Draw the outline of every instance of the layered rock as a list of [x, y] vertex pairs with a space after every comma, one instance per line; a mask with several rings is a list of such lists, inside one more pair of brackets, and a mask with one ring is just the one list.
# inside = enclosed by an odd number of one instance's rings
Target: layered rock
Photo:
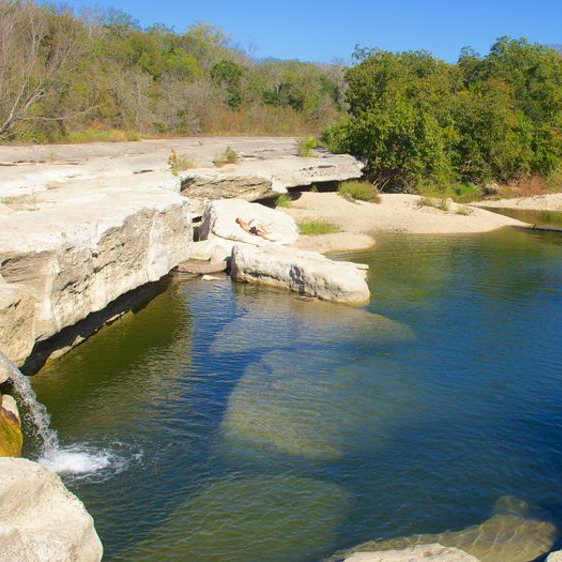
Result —
[[101, 560], [103, 552], [102, 546], [94, 527], [93, 520], [79, 500], [65, 488], [59, 477], [37, 463], [22, 459], [0, 459], [0, 559], [15, 562], [43, 561], [62, 562], [97, 562]]
[[105, 187], [93, 190], [88, 186], [74, 185], [39, 194], [35, 201], [35, 210], [0, 210], [0, 272], [5, 282], [0, 288], [0, 346], [17, 365], [21, 365], [35, 342], [45, 340], [106, 306], [125, 293], [162, 277], [181, 262], [189, 258], [192, 235], [191, 217], [186, 200], [177, 194], [156, 189], [140, 191]]
[[431, 544], [429, 545], [420, 545], [401, 550], [397, 550], [373, 552], [361, 552], [355, 553], [345, 559], [345, 562], [412, 562], [418, 560], [426, 562], [479, 562], [478, 559], [456, 548], [450, 548], [437, 544]]
[[261, 248], [248, 245], [238, 245], [233, 248], [231, 262], [231, 276], [236, 281], [284, 288], [295, 292], [329, 301], [355, 305], [369, 301], [370, 293], [366, 280], [367, 266], [349, 262], [333, 261], [318, 253], [273, 246]]

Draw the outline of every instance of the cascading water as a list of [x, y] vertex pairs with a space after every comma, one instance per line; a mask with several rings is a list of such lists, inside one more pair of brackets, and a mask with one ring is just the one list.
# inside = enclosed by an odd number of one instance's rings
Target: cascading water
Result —
[[38, 441], [39, 463], [46, 466], [55, 472], [73, 474], [82, 474], [95, 472], [108, 466], [116, 459], [109, 451], [93, 451], [85, 446], [61, 447], [57, 433], [50, 425], [50, 417], [45, 406], [39, 402], [28, 378], [0, 351], [0, 362], [4, 365], [8, 372], [14, 388], [24, 406], [22, 414], [22, 419], [25, 429]]

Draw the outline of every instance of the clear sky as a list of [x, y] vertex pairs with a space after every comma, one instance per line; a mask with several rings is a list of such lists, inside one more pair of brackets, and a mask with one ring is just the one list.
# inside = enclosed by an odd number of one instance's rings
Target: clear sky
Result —
[[531, 41], [549, 44], [562, 44], [562, 0], [360, 0], [337, 1], [333, 0], [288, 0], [277, 2], [264, 0], [81, 0], [66, 2], [76, 7], [90, 5], [119, 8], [137, 18], [144, 27], [156, 22], [172, 26], [179, 33], [195, 22], [207, 22], [221, 27], [231, 35], [233, 43], [246, 49], [253, 45], [253, 55], [259, 58], [273, 57], [328, 62], [337, 59], [348, 60], [355, 44], [395, 51], [425, 49], [448, 61], [455, 61], [462, 46], [471, 46], [484, 55], [497, 37], [505, 35], [518, 38], [523, 36]]

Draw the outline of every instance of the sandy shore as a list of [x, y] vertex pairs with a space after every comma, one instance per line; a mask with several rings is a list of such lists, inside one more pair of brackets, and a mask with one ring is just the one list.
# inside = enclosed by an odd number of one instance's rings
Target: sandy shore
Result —
[[494, 200], [487, 200], [474, 203], [474, 206], [483, 207], [488, 207], [512, 209], [544, 211], [555, 211], [562, 212], [562, 193], [551, 193], [553, 194], [537, 195], [539, 196], [517, 198]]
[[297, 244], [299, 248], [324, 252], [361, 249], [367, 248], [375, 243], [371, 235], [377, 232], [401, 232], [430, 234], [471, 233], [485, 232], [508, 226], [528, 226], [523, 222], [484, 210], [450, 202], [450, 208], [446, 211], [430, 206], [421, 206], [421, 196], [412, 195], [392, 194], [381, 195], [381, 204], [347, 201], [335, 193], [320, 193], [304, 192], [299, 199], [293, 201], [290, 208], [282, 210], [290, 215], [298, 222], [306, 220], [320, 220], [335, 224], [342, 230], [338, 233], [316, 236], [302, 236]]

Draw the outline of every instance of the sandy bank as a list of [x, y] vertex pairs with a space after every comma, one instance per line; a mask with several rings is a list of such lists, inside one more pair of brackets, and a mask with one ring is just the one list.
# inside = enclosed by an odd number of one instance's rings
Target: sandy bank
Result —
[[[330, 236], [329, 244], [333, 244], [333, 250], [351, 249], [359, 239], [347, 237], [350, 233], [354, 235], [386, 231], [433, 234], [454, 233], [473, 233], [484, 232], [508, 226], [525, 226], [525, 223], [481, 209], [450, 203], [450, 209], [446, 211], [429, 206], [420, 206], [422, 198], [416, 195], [388, 194], [382, 195], [380, 204], [361, 202], [349, 202], [335, 193], [302, 193], [300, 198], [292, 202], [291, 208], [282, 210], [292, 216], [297, 222], [305, 220], [322, 220], [337, 225], [343, 232]], [[308, 240], [311, 237], [302, 237], [302, 244], [311, 250], [313, 242]], [[331, 249], [319, 249], [323, 243], [322, 237], [315, 237], [320, 239], [316, 248], [323, 252]], [[350, 246], [345, 246], [346, 239], [350, 241]]]
[[554, 193], [550, 194], [540, 195], [529, 197], [513, 198], [509, 199], [491, 200], [480, 201], [474, 204], [474, 206], [481, 207], [488, 207], [514, 209], [544, 211], [557, 211], [562, 212], [562, 193]]

